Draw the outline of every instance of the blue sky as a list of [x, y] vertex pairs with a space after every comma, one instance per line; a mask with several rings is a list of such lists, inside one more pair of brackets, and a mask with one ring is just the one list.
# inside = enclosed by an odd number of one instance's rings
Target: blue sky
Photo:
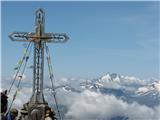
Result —
[[[34, 32], [34, 19], [35, 10], [42, 7], [46, 13], [45, 26], [46, 24], [45, 32], [66, 32], [71, 39], [65, 44], [50, 44], [49, 46], [51, 51], [53, 64], [56, 76], [90, 77], [98, 77], [108, 72], [134, 76], [141, 78], [150, 78], [152, 77], [159, 78], [158, 72], [159, 68], [158, 58], [159, 54], [159, 35], [158, 2], [75, 2], [70, 2], [2, 2], [2, 16], [1, 20], [2, 30], [2, 76], [9, 76], [13, 73], [13, 69], [16, 65], [17, 62], [22, 55], [23, 47], [22, 43], [12, 42], [8, 37], [9, 34], [14, 31]], [[27, 74], [33, 74], [30, 69]]]

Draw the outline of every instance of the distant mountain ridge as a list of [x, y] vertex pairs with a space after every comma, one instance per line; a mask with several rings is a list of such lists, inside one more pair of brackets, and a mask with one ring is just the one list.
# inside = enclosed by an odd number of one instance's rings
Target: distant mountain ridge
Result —
[[[89, 80], [77, 80], [71, 81], [70, 85], [68, 85], [68, 84], [62, 87], [66, 92], [81, 92], [87, 89], [95, 92], [100, 92], [98, 93], [113, 95], [128, 102], [133, 102], [135, 101], [139, 103], [144, 104], [151, 107], [152, 106], [158, 105], [160, 102], [160, 81], [156, 81], [140, 80], [139, 78], [120, 75], [119, 75], [115, 73], [109, 74], [111, 73], [106, 73], [106, 74], [98, 78]], [[73, 85], [76, 85], [72, 82], [80, 83], [75, 86]], [[70, 81], [68, 78], [68, 82]]]

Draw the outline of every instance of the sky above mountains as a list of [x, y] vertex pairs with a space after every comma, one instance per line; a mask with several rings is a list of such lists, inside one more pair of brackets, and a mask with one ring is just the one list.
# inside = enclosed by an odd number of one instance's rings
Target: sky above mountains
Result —
[[[8, 37], [11, 32], [15, 31], [34, 32], [34, 26], [35, 12], [38, 8], [42, 8], [46, 13], [45, 25], [46, 25], [45, 31], [58, 33], [63, 32], [67, 33], [70, 39], [66, 44], [51, 44], [49, 45], [52, 57], [52, 60], [56, 76], [95, 77], [97, 77], [109, 71], [110, 72], [119, 73], [119, 74], [136, 76], [140, 78], [150, 78], [152, 77], [159, 78], [158, 72], [159, 68], [158, 58], [159, 54], [159, 15], [158, 17], [159, 9], [159, 2], [2, 2], [2, 16], [1, 20], [2, 30], [2, 76], [10, 76], [13, 74], [13, 70], [23, 53], [23, 43], [12, 42]], [[27, 69], [27, 76], [31, 76], [33, 70]], [[32, 59], [31, 57], [29, 65], [32, 65]]]

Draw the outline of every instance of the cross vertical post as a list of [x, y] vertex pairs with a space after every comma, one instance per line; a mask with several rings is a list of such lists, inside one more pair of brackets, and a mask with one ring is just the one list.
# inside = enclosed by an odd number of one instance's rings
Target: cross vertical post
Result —
[[37, 102], [41, 103], [45, 103], [43, 92], [43, 77], [44, 71], [43, 73], [44, 67], [44, 40], [40, 37], [44, 35], [44, 13], [40, 8], [37, 12], [36, 10], [35, 28], [35, 36], [37, 36], [38, 37], [34, 43], [34, 50], [33, 67], [33, 93], [31, 98], [31, 102], [33, 103], [37, 103]]

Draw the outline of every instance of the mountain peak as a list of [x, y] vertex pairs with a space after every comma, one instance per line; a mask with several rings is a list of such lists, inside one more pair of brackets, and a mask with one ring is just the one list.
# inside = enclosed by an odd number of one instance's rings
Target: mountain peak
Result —
[[160, 81], [156, 81], [154, 82], [150, 85], [150, 86], [160, 92]]
[[107, 80], [111, 79], [111, 77], [109, 73], [108, 73], [104, 75], [99, 79], [103, 80]]
[[102, 82], [108, 82], [106, 83], [113, 82], [118, 82], [119, 84], [120, 80], [120, 76], [118, 74], [114, 73], [110, 74], [111, 73], [108, 73], [106, 74], [101, 77], [100, 77], [99, 81]]
[[160, 81], [154, 81], [154, 82], [148, 85], [138, 88], [137, 93], [142, 95], [143, 93], [143, 95], [146, 94], [153, 92], [156, 93], [154, 92], [160, 93]]

